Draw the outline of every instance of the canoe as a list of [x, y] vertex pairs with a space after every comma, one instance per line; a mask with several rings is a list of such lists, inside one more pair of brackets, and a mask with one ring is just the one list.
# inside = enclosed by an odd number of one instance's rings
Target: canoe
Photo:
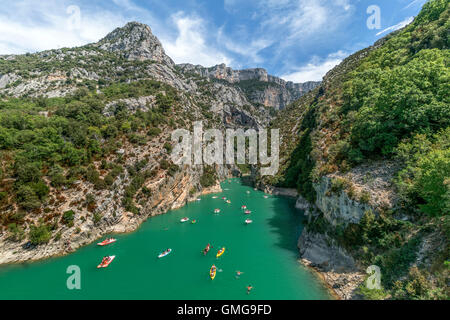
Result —
[[225, 247], [221, 248], [217, 253], [216, 258], [217, 258], [223, 255], [225, 251]]
[[100, 268], [107, 268], [112, 262], [115, 258], [115, 256], [109, 256], [107, 261], [101, 263], [97, 266], [98, 270]]
[[99, 243], [96, 244], [99, 246], [105, 246], [113, 243], [117, 241], [116, 239], [107, 239]]
[[210, 270], [210, 277], [213, 281], [215, 278], [217, 270], [215, 266], [213, 265]]
[[160, 254], [159, 254], [158, 258], [162, 258], [168, 255], [172, 252], [172, 249], [168, 249], [168, 250]]
[[185, 217], [186, 218], [182, 218], [180, 221], [183, 223], [189, 221], [189, 218]]

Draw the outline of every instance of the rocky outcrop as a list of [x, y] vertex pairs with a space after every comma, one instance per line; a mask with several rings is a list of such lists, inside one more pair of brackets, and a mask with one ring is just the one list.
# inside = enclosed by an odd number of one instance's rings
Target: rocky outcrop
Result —
[[298, 192], [296, 189], [288, 188], [283, 188], [270, 186], [264, 185], [260, 185], [259, 188], [260, 189], [266, 193], [274, 195], [289, 197], [295, 198], [298, 197]]
[[312, 266], [318, 267], [325, 271], [333, 270], [337, 272], [354, 271], [356, 270], [356, 265], [355, 261], [344, 249], [340, 247], [330, 238], [325, 235], [311, 232], [306, 229], [302, 233], [300, 238], [298, 244], [302, 258], [310, 261]]
[[[396, 169], [396, 164], [385, 162], [381, 163], [375, 162], [354, 168], [345, 174], [335, 174], [323, 177], [318, 182], [313, 184], [316, 194], [316, 199], [313, 205], [300, 196], [297, 201], [296, 207], [304, 211], [309, 223], [319, 216], [332, 228], [352, 223], [357, 224], [368, 210], [377, 213], [379, 209], [392, 207], [396, 202], [392, 194], [391, 185], [392, 174]], [[303, 231], [298, 243], [302, 262], [307, 266], [313, 268], [330, 288], [342, 299], [356, 299], [361, 298], [358, 294], [357, 289], [365, 279], [366, 274], [361, 271], [356, 259], [336, 242], [327, 232], [323, 233], [314, 232], [307, 226]], [[359, 198], [362, 193], [366, 194], [365, 203]]]
[[314, 206], [307, 200], [303, 198], [303, 197], [299, 195], [296, 202], [295, 207], [296, 209], [301, 210], [304, 212], [305, 216], [306, 216], [310, 217], [315, 210]]
[[[316, 197], [315, 206], [324, 214], [324, 218], [331, 224], [335, 226], [339, 224], [358, 223], [364, 215], [366, 211], [371, 211], [376, 214], [381, 210], [396, 208], [398, 200], [392, 182], [395, 174], [399, 168], [399, 164], [392, 161], [379, 161], [364, 164], [354, 168], [344, 174], [335, 173], [321, 178], [319, 182], [313, 185], [317, 195]], [[333, 183], [339, 186], [333, 187]]]
[[104, 50], [120, 54], [130, 60], [150, 60], [169, 65], [175, 65], [171, 58], [167, 56], [158, 38], [153, 35], [149, 26], [138, 22], [130, 22], [123, 27], [116, 29], [94, 45]]
[[268, 107], [272, 107], [278, 110], [282, 109], [305, 94], [318, 86], [321, 82], [315, 82], [297, 83], [289, 82], [277, 77], [269, 75], [265, 69], [259, 68], [240, 70], [235, 70], [223, 64], [208, 68], [197, 65], [187, 64], [181, 64], [176, 67], [187, 76], [198, 76], [206, 78], [225, 81], [229, 83], [234, 84], [241, 88], [251, 102]]
[[347, 300], [352, 299], [359, 299], [357, 289], [364, 280], [365, 276], [362, 272], [360, 272], [353, 257], [342, 248], [332, 239], [326, 235], [311, 232], [306, 229], [303, 231], [298, 243], [302, 263], [318, 272], [319, 275], [331, 290], [341, 299]]
[[123, 104], [131, 113], [135, 113], [138, 110], [145, 112], [153, 108], [155, 104], [156, 100], [155, 96], [146, 96], [142, 97], [136, 98], [123, 99], [109, 103], [105, 106], [103, 114], [106, 116], [113, 116], [118, 108]]
[[320, 182], [313, 185], [317, 195], [315, 204], [318, 209], [323, 213], [326, 220], [333, 225], [353, 223], [359, 223], [365, 212], [373, 208], [367, 204], [363, 204], [350, 198], [344, 189], [338, 192], [331, 192], [331, 184], [332, 178], [328, 177], [323, 177]]

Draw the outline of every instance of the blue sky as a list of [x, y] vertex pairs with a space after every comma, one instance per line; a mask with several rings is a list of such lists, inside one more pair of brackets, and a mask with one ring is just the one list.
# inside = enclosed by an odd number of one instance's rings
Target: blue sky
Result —
[[[23, 53], [63, 47], [77, 46], [97, 41], [115, 28], [123, 25], [129, 21], [138, 21], [148, 24], [161, 41], [167, 53], [177, 64], [186, 62], [208, 66], [224, 63], [236, 69], [241, 68], [264, 67], [270, 73], [295, 82], [318, 80], [330, 69], [348, 55], [372, 44], [381, 37], [411, 21], [418, 13], [426, 0], [143, 0], [48, 0], [44, 1], [26, 0], [0, 0], [0, 54]], [[367, 14], [367, 9], [375, 4], [380, 10], [380, 24], [377, 29], [369, 29], [366, 22], [374, 12]]]

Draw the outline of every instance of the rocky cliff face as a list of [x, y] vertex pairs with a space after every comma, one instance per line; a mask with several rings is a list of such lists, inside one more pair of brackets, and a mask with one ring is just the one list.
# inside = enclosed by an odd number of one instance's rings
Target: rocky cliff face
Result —
[[[297, 201], [296, 207], [305, 212], [310, 224], [320, 216], [330, 228], [341, 228], [351, 224], [359, 224], [366, 212], [372, 212], [377, 215], [380, 210], [390, 210], [397, 205], [395, 194], [391, 182], [398, 167], [397, 163], [384, 161], [367, 164], [356, 167], [344, 174], [333, 174], [323, 177], [313, 185], [316, 195], [315, 203], [311, 204], [300, 196]], [[358, 299], [359, 295], [356, 289], [365, 280], [365, 275], [356, 258], [348, 252], [330, 235], [326, 232], [318, 232], [307, 225], [299, 240], [298, 245], [303, 263], [319, 271], [324, 279], [342, 299]]]
[[278, 110], [283, 109], [291, 103], [318, 86], [321, 82], [314, 82], [298, 83], [288, 82], [280, 78], [268, 74], [265, 69], [259, 68], [240, 70], [235, 70], [223, 64], [208, 68], [197, 65], [187, 64], [181, 64], [177, 66], [184, 74], [192, 76], [199, 76], [211, 79], [225, 81], [229, 83], [234, 84], [242, 90], [247, 96], [251, 102], [265, 106], [274, 108]]
[[307, 229], [303, 231], [298, 243], [302, 263], [319, 272], [319, 275], [329, 287], [341, 299], [348, 300], [360, 298], [356, 290], [364, 280], [365, 275], [360, 271], [354, 258], [330, 237], [326, 235], [312, 232]]
[[109, 51], [121, 55], [130, 60], [141, 60], [139, 61], [149, 60], [168, 65], [173, 67], [174, 63], [170, 57], [166, 55], [161, 43], [158, 38], [153, 35], [149, 26], [136, 22], [131, 22], [121, 28], [118, 28], [94, 45], [103, 50]]

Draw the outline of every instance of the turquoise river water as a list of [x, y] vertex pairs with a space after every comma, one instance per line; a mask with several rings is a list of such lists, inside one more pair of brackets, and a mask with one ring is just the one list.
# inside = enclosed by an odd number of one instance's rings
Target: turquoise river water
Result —
[[[35, 262], [0, 267], [0, 299], [195, 299], [331, 299], [330, 295], [322, 283], [308, 270], [298, 262], [299, 255], [296, 244], [302, 229], [302, 214], [294, 208], [294, 200], [282, 197], [268, 196], [245, 185], [238, 178], [222, 182], [223, 193], [204, 196], [180, 209], [149, 219], [137, 231], [130, 234], [114, 235], [118, 241], [108, 247], [99, 247], [95, 243], [80, 249], [71, 255]], [[81, 273], [80, 280], [81, 290], [68, 290], [66, 283], [68, 276], [66, 269], [72, 265], [79, 266]], [[116, 258], [106, 269], [96, 269], [102, 257], [115, 254]], [[218, 271], [214, 281], [209, 278], [209, 270], [213, 264], [217, 266]], [[158, 254], [167, 248], [173, 248], [172, 254], [158, 260]], [[201, 252], [209, 242], [214, 248], [205, 256]], [[226, 251], [220, 258], [216, 258], [217, 249], [225, 247]], [[246, 216], [241, 208], [245, 204], [252, 213]], [[179, 222], [182, 217], [189, 217], [191, 221], [184, 223]], [[246, 288], [249, 284], [254, 288], [248, 296]], [[254, 223], [247, 225], [243, 222], [247, 219], [252, 219]], [[216, 208], [221, 210], [220, 214], [213, 214]], [[242, 272], [239, 278], [235, 276], [238, 270]], [[231, 204], [226, 203], [222, 197], [229, 199]], [[198, 223], [192, 224], [194, 218]]]

